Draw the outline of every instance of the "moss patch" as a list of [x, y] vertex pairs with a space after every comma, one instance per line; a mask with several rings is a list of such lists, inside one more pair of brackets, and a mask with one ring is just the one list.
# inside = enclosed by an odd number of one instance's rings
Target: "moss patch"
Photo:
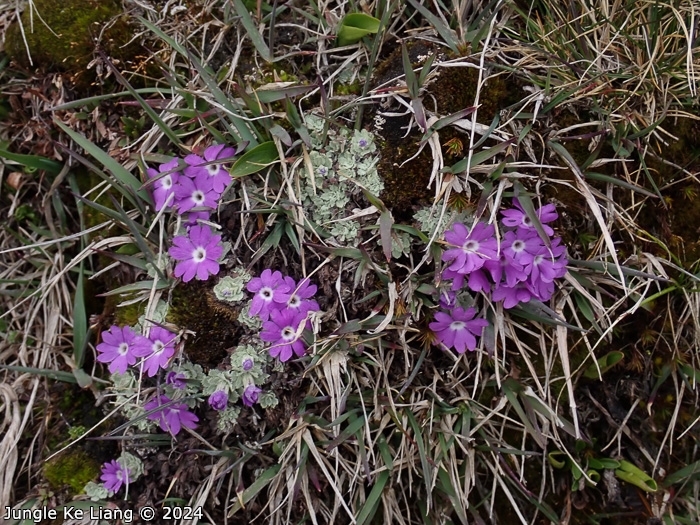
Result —
[[134, 45], [124, 47], [133, 35], [127, 16], [123, 14], [121, 3], [115, 0], [72, 0], [68, 2], [57, 0], [33, 0], [34, 10], [33, 17], [28, 6], [21, 17], [22, 27], [33, 63], [30, 64], [19, 24], [15, 23], [8, 29], [6, 40], [6, 48], [10, 57], [22, 66], [67, 72], [73, 75], [73, 81], [77, 83], [88, 83], [94, 79], [94, 71], [86, 69], [98, 44], [102, 46], [108, 55], [123, 62], [135, 53], [138, 46]]
[[100, 464], [83, 451], [77, 450], [59, 456], [46, 464], [44, 468], [44, 476], [53, 490], [60, 490], [66, 488], [73, 494], [81, 493], [85, 485], [90, 481], [96, 478], [100, 472]]
[[227, 354], [227, 350], [234, 348], [240, 337], [240, 326], [235, 322], [238, 317], [238, 310], [228, 304], [217, 300], [211, 288], [204, 283], [194, 281], [177, 286], [174, 291], [168, 316], [168, 320], [183, 328], [193, 331], [196, 335], [186, 345], [188, 356], [193, 363], [201, 365], [206, 368], [216, 367]]

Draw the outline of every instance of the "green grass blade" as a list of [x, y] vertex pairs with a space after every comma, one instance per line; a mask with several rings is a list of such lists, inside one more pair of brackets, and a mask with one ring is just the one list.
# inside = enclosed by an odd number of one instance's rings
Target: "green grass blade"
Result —
[[89, 335], [88, 321], [85, 302], [84, 285], [84, 260], [79, 265], [79, 273], [74, 300], [73, 317], [73, 336], [74, 358], [75, 364], [77, 368], [82, 368]]
[[248, 488], [244, 490], [240, 497], [236, 499], [228, 515], [230, 517], [241, 509], [241, 501], [245, 504], [249, 503], [252, 499], [266, 487], [275, 477], [281, 468], [279, 464], [271, 467], [264, 471]]
[[141, 181], [137, 178], [103, 150], [94, 144], [81, 134], [71, 129], [58, 119], [54, 117], [53, 122], [91, 156], [97, 160], [115, 177], [117, 182], [127, 188], [146, 202], [151, 202], [151, 198], [147, 191], [140, 189], [142, 185]]
[[32, 374], [44, 376], [50, 379], [61, 381], [63, 382], [77, 384], [77, 380], [73, 374], [69, 372], [62, 371], [19, 366], [0, 364], [0, 369], [4, 369], [15, 372]]
[[376, 480], [364, 504], [357, 515], [356, 521], [357, 525], [363, 525], [367, 522], [371, 521], [379, 507], [379, 505], [383, 491], [389, 479], [390, 475], [388, 471], [381, 471], [378, 475]]
[[233, 4], [236, 12], [240, 18], [241, 22], [257, 51], [266, 62], [271, 62], [272, 58], [270, 51], [267, 45], [259, 31], [248, 10], [242, 0], [233, 0]]
[[4, 148], [0, 148], [0, 157], [16, 162], [29, 168], [43, 170], [55, 175], [59, 173], [63, 167], [61, 163], [47, 158], [36, 155], [28, 155], [13, 153]]

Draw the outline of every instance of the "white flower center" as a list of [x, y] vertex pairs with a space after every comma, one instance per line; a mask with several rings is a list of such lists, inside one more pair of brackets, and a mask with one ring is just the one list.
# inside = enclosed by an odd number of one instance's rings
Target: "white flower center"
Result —
[[201, 205], [204, 201], [205, 200], [204, 193], [200, 190], [196, 190], [192, 195], [192, 200], [196, 203], [194, 204]]
[[301, 302], [301, 300], [296, 294], [291, 296], [288, 302], [288, 307], [293, 308], [298, 308]]
[[218, 164], [210, 164], [212, 165], [207, 165], [206, 168], [210, 176], [216, 176], [219, 172], [220, 168]]
[[206, 258], [206, 250], [202, 247], [197, 247], [193, 253], [192, 258], [194, 262], [199, 263], [205, 260]]
[[450, 329], [454, 331], [458, 331], [462, 330], [466, 326], [464, 322], [460, 321], [453, 321], [450, 325]]
[[294, 338], [295, 335], [295, 331], [293, 327], [289, 326], [287, 326], [282, 330], [281, 335], [283, 340], [288, 341]]
[[523, 251], [525, 247], [525, 243], [521, 240], [517, 240], [512, 243], [512, 248], [514, 252], [518, 253]]
[[116, 476], [118, 480], [122, 481], [123, 479], [123, 474], [122, 470], [118, 470], [116, 473]]
[[126, 355], [129, 349], [129, 347], [128, 343], [124, 342], [119, 345], [118, 350], [119, 355]]
[[522, 223], [526, 226], [531, 226], [532, 224], [532, 223], [531, 219], [527, 216], [523, 216]]
[[166, 175], [162, 180], [161, 187], [167, 190], [171, 188], [173, 184], [172, 179], [170, 175]]
[[533, 262], [534, 265], [538, 265], [544, 260], [544, 256], [542, 255], [536, 255]]
[[476, 252], [479, 248], [480, 245], [478, 241], [473, 240], [469, 240], [464, 244], [463, 249], [468, 252]]
[[158, 340], [153, 343], [152, 347], [152, 351], [154, 355], [156, 355], [162, 353], [165, 347], [165, 345], [159, 340]]
[[274, 291], [272, 288], [268, 287], [264, 287], [259, 291], [260, 295], [264, 300], [268, 301], [272, 300]]

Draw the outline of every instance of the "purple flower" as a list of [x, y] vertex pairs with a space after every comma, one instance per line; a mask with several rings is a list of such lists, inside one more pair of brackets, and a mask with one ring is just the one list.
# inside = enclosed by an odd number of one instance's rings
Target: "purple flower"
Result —
[[211, 217], [211, 211], [207, 211], [201, 210], [203, 211], [190, 211], [187, 215], [185, 222], [185, 226], [188, 227], [194, 226], [199, 224], [198, 220], [209, 221]]
[[497, 302], [499, 301], [503, 301], [503, 307], [507, 309], [512, 308], [521, 302], [529, 302], [533, 295], [526, 283], [522, 282], [518, 282], [514, 286], [510, 286], [506, 283], [501, 282], [497, 285], [492, 294], [492, 299]]
[[467, 230], [466, 226], [460, 223], [455, 223], [452, 228], [445, 233], [445, 240], [454, 247], [445, 251], [442, 256], [442, 260], [450, 263], [449, 270], [466, 275], [481, 268], [487, 260], [496, 259], [498, 250], [498, 243], [494, 236], [494, 226], [479, 222], [475, 225], [471, 232]]
[[[190, 412], [186, 404], [179, 404], [175, 403], [170, 405], [147, 416], [148, 419], [158, 421], [161, 429], [166, 432], [170, 432], [173, 436], [178, 434], [183, 426], [191, 429], [195, 428], [199, 418], [194, 414]], [[170, 403], [171, 400], [166, 395], [160, 395], [144, 405], [145, 410], [149, 411]]]
[[555, 286], [554, 282], [545, 282], [540, 279], [534, 281], [529, 279], [525, 283], [527, 289], [531, 294], [535, 298], [543, 302], [549, 300], [553, 294], [555, 290]]
[[176, 204], [178, 209], [178, 213], [182, 214], [196, 208], [205, 207], [212, 208], [216, 208], [219, 195], [210, 189], [207, 189], [197, 185], [193, 180], [187, 177], [180, 177], [175, 188]]
[[532, 282], [539, 280], [549, 283], [556, 278], [563, 277], [566, 273], [567, 258], [563, 257], [565, 251], [565, 247], [560, 245], [561, 239], [558, 237], [552, 240], [551, 251], [545, 246], [541, 246], [534, 256], [532, 261], [523, 268], [530, 276]]
[[217, 390], [211, 394], [208, 400], [208, 404], [215, 410], [219, 411], [223, 410], [227, 407], [228, 401], [228, 393], [222, 390]]
[[112, 460], [103, 464], [101, 477], [99, 478], [103, 481], [104, 487], [114, 493], [118, 492], [122, 485], [130, 483], [130, 479], [129, 477], [130, 471], [119, 462], [115, 460]]
[[315, 300], [309, 299], [314, 296], [317, 290], [317, 286], [313, 284], [307, 279], [303, 279], [297, 286], [293, 278], [287, 276], [283, 278], [286, 285], [287, 285], [291, 294], [287, 300], [286, 305], [275, 303], [278, 309], [287, 308], [297, 312], [305, 314], [310, 311], [317, 311], [321, 308]]
[[283, 279], [281, 272], [277, 271], [273, 272], [269, 269], [265, 269], [260, 276], [249, 281], [247, 285], [247, 290], [256, 294], [251, 303], [249, 311], [250, 316], [257, 315], [264, 321], [268, 320], [270, 315], [270, 311], [284, 304], [289, 300], [291, 291], [288, 284]]
[[96, 348], [98, 352], [97, 361], [104, 363], [110, 363], [108, 368], [111, 373], [115, 373], [124, 374], [128, 366], [135, 364], [138, 356], [135, 351], [135, 345], [138, 341], [138, 337], [128, 325], [122, 328], [113, 324], [109, 331], [102, 331], [102, 343], [98, 344]]
[[269, 313], [272, 319], [263, 323], [263, 330], [260, 335], [262, 340], [273, 343], [273, 345], [269, 350], [272, 357], [279, 357], [282, 362], [288, 361], [291, 357], [293, 353], [299, 356], [303, 356], [306, 348], [302, 340], [296, 338], [296, 332], [299, 326], [305, 319], [305, 314], [299, 313], [289, 309], [282, 310], [273, 310]]
[[429, 324], [430, 329], [436, 334], [438, 341], [448, 348], [455, 348], [458, 353], [463, 354], [467, 349], [471, 351], [475, 350], [477, 342], [475, 336], [481, 336], [484, 327], [488, 326], [488, 322], [484, 319], [474, 319], [476, 311], [473, 307], [466, 310], [460, 307], [455, 307], [450, 313], [444, 312], [438, 312], [434, 315], [436, 321]]
[[259, 398], [259, 395], [262, 389], [253, 384], [249, 384], [245, 389], [242, 396], [242, 400], [245, 405], [250, 407], [257, 403]]
[[166, 376], [166, 383], [177, 389], [183, 390], [187, 387], [186, 378], [184, 374], [176, 372], [169, 372]]
[[242, 362], [242, 367], [244, 371], [248, 371], [252, 369], [254, 365], [254, 362], [252, 358], [245, 358]]
[[199, 280], [205, 280], [211, 275], [219, 273], [219, 265], [217, 261], [223, 251], [223, 247], [220, 243], [222, 236], [214, 235], [208, 226], [192, 226], [189, 231], [187, 236], [178, 236], [173, 239], [173, 246], [169, 249], [169, 253], [174, 259], [181, 261], [176, 266], [174, 271], [175, 277], [182, 277], [184, 282], [189, 282], [196, 275]]
[[455, 306], [457, 297], [455, 291], [448, 291], [440, 293], [439, 298], [439, 304], [441, 308], [445, 309], [449, 309]]
[[[534, 229], [534, 225], [531, 220], [524, 211], [517, 198], [513, 198], [513, 204], [517, 209], [504, 210], [501, 212], [504, 217], [502, 220], [503, 224], [510, 227], [515, 227], [529, 229]], [[535, 212], [543, 226], [543, 230], [551, 237], [554, 233], [551, 227], [544, 225], [547, 223], [552, 222], [558, 218], [554, 204], [548, 204], [539, 208]]]
[[219, 196], [224, 191], [232, 179], [230, 175], [217, 160], [231, 158], [236, 154], [235, 148], [227, 147], [224, 145], [214, 145], [204, 150], [204, 158], [194, 154], [188, 155], [184, 160], [189, 166], [185, 168], [184, 173], [195, 180], [197, 186], [203, 189], [213, 189]]
[[134, 345], [134, 352], [139, 357], [144, 357], [144, 370], [149, 377], [155, 376], [160, 368], [167, 368], [169, 360], [175, 354], [174, 341], [176, 337], [172, 332], [158, 326], [154, 326], [150, 329], [149, 338], [141, 337]]
[[[172, 205], [173, 201], [172, 196], [177, 182], [181, 176], [181, 172], [175, 171], [178, 167], [178, 159], [175, 158], [169, 162], [160, 165], [158, 170], [151, 168], [147, 169], [147, 174], [150, 180], [160, 176], [153, 184], [152, 188], [153, 196], [155, 203], [156, 211], [160, 211], [164, 207], [166, 203]], [[168, 172], [173, 172], [163, 176], [160, 175]]]
[[527, 274], [524, 270], [522, 265], [514, 261], [508, 259], [503, 252], [498, 260], [487, 261], [483, 267], [488, 270], [494, 282], [498, 284], [502, 281], [505, 275], [505, 280], [508, 286], [512, 287], [518, 282], [523, 281], [527, 278]]
[[508, 261], [514, 262], [522, 266], [528, 264], [534, 259], [534, 255], [539, 252], [540, 248], [544, 245], [542, 240], [534, 229], [519, 229], [516, 231], [509, 231], [505, 233], [502, 243], [502, 252]]

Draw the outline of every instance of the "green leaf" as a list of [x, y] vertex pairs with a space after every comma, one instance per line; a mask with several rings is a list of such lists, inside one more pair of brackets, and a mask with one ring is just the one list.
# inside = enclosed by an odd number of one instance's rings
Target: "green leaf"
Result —
[[80, 263], [78, 270], [79, 272], [74, 300], [73, 317], [73, 336], [74, 360], [77, 368], [81, 369], [84, 362], [84, 355], [87, 344], [89, 333], [84, 291], [84, 261]]
[[50, 159], [36, 155], [28, 155], [13, 153], [4, 148], [0, 148], [0, 157], [16, 162], [29, 168], [43, 170], [56, 175], [62, 170], [62, 164]]
[[554, 468], [560, 469], [565, 468], [568, 457], [565, 452], [559, 451], [553, 451], [548, 454], [547, 457], [550, 463]]
[[77, 384], [77, 381], [73, 373], [62, 371], [44, 369], [29, 367], [6, 365], [0, 364], [0, 369], [6, 369], [14, 372], [34, 374], [44, 376], [54, 380], [63, 381], [63, 382]]
[[474, 167], [479, 165], [506, 149], [506, 148], [517, 141], [513, 138], [500, 143], [488, 149], [473, 154], [469, 163], [469, 157], [466, 157], [456, 163], [452, 166], [441, 170], [446, 173], [460, 173], [467, 170], [467, 166]]
[[598, 367], [593, 363], [584, 371], [584, 376], [592, 379], [599, 378], [599, 370], [601, 375], [610, 369], [623, 359], [624, 355], [621, 351], [612, 351], [597, 360]]
[[231, 169], [230, 173], [233, 178], [238, 178], [258, 172], [270, 165], [278, 161], [279, 157], [277, 149], [273, 141], [269, 141], [258, 145], [249, 150], [238, 159]]
[[339, 46], [344, 46], [356, 43], [363, 37], [369, 34], [374, 34], [378, 32], [380, 25], [380, 21], [374, 17], [361, 13], [352, 13], [347, 15], [340, 24], [337, 36], [337, 42]]
[[450, 48], [454, 53], [459, 53], [459, 42], [454, 32], [450, 27], [445, 25], [441, 19], [435, 15], [418, 0], [408, 0], [411, 5], [429, 22], [430, 26], [436, 30], [443, 40]]
[[268, 47], [259, 31], [248, 10], [242, 0], [233, 0], [234, 9], [241, 19], [241, 22], [256, 49], [263, 59], [268, 62], [273, 61]]
[[[117, 182], [121, 185], [121, 189], [127, 189], [141, 198], [144, 202], [151, 202], [151, 197], [145, 189], [140, 189], [142, 185], [141, 181], [137, 178], [103, 150], [94, 144], [81, 134], [74, 131], [64, 124], [59, 119], [53, 118], [54, 123], [61, 129], [74, 141], [89, 154], [97, 160], [115, 177]], [[127, 196], [128, 192], [122, 191]]]
[[615, 471], [617, 477], [625, 481], [634, 485], [647, 492], [656, 492], [658, 488], [657, 484], [654, 479], [649, 476], [643, 471], [630, 462], [621, 459], [620, 464], [620, 468]]
[[230, 517], [242, 508], [241, 503], [247, 504], [273, 480], [281, 468], [281, 465], [277, 464], [264, 471], [261, 475], [257, 477], [256, 481], [241, 493], [238, 498], [234, 498], [234, 503], [228, 515]]
[[370, 493], [359, 512], [356, 519], [357, 525], [363, 525], [367, 522], [371, 522], [378, 508], [382, 493], [389, 479], [390, 475], [388, 471], [384, 470], [378, 475]]

